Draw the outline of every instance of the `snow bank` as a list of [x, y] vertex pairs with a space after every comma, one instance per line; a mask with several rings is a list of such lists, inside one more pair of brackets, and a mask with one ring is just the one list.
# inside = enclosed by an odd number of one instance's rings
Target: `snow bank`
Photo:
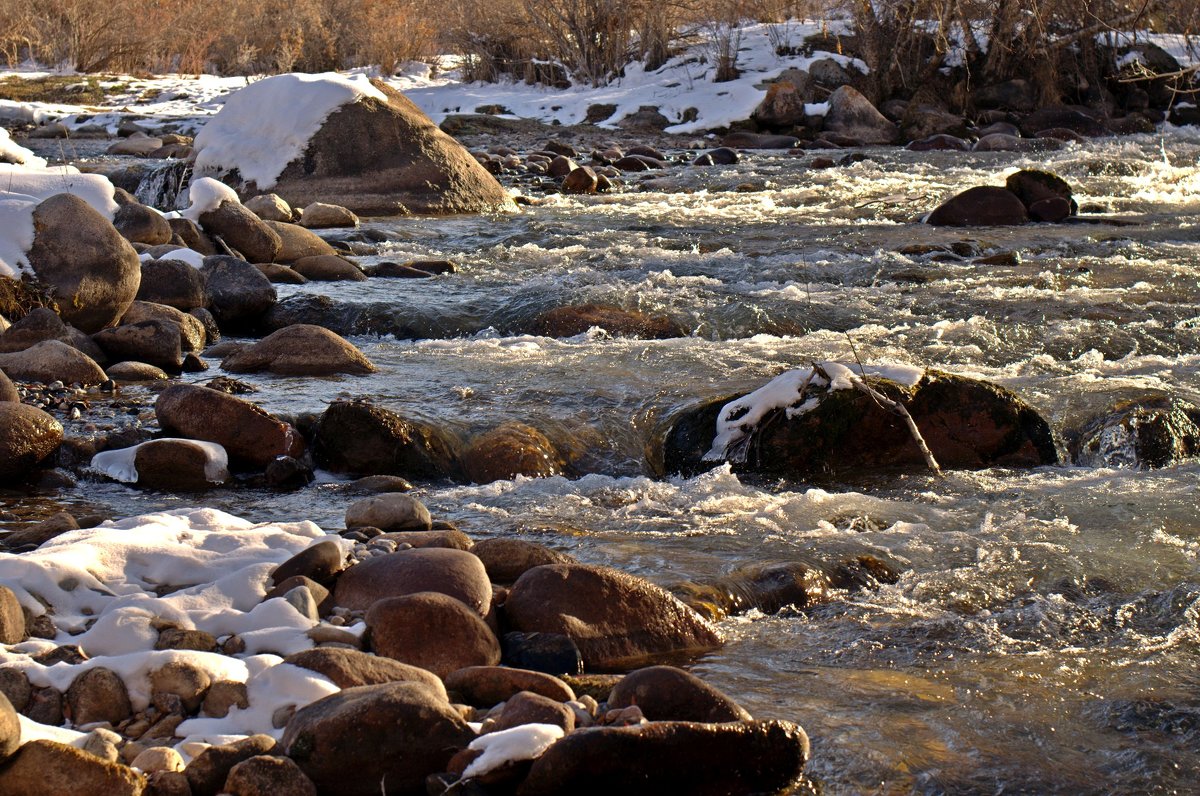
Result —
[[[207, 672], [212, 679], [246, 682], [250, 705], [222, 719], [193, 719], [183, 725], [184, 744], [209, 743], [212, 738], [266, 732], [277, 735], [271, 718], [281, 707], [301, 707], [338, 689], [320, 675], [283, 664], [280, 656], [313, 646], [307, 634], [316, 624], [283, 599], [263, 600], [270, 572], [279, 564], [316, 542], [331, 539], [345, 547], [349, 543], [309, 522], [255, 524], [213, 509], [183, 509], [146, 515], [64, 534], [21, 556], [0, 552], [0, 578], [35, 615], [50, 611], [59, 634], [53, 641], [35, 639], [0, 649], [0, 665], [22, 669], [35, 686], [65, 689], [82, 673], [97, 666], [116, 672], [125, 682], [135, 709], [145, 708], [151, 698], [150, 674], [172, 661], [184, 661]], [[190, 650], [154, 650], [159, 628], [165, 625], [206, 631], [219, 638], [236, 634], [247, 640], [247, 651], [239, 657]], [[48, 667], [33, 660], [35, 655], [63, 644], [78, 644], [91, 658], [77, 666], [61, 662]]]
[[907, 387], [915, 386], [925, 374], [923, 369], [905, 365], [853, 366], [835, 362], [822, 362], [817, 364], [824, 376], [815, 369], [802, 369], [787, 371], [756, 390], [723, 406], [718, 415], [716, 423], [716, 433], [710, 449], [702, 458], [706, 461], [742, 460], [737, 456], [742, 443], [750, 437], [764, 418], [773, 411], [783, 409], [788, 419], [799, 417], [817, 407], [824, 392], [853, 389], [863, 375], [888, 379]]
[[44, 168], [48, 165], [46, 160], [37, 156], [31, 151], [13, 142], [7, 129], [0, 127], [0, 158], [10, 163], [32, 167]]
[[298, 157], [329, 115], [342, 106], [370, 97], [385, 102], [387, 98], [362, 75], [348, 77], [334, 73], [317, 74], [286, 74], [263, 79], [233, 93], [227, 98], [223, 109], [200, 131], [195, 140], [197, 155], [194, 173], [201, 176], [237, 169], [245, 181], [254, 181], [260, 190], [271, 189], [288, 163]]

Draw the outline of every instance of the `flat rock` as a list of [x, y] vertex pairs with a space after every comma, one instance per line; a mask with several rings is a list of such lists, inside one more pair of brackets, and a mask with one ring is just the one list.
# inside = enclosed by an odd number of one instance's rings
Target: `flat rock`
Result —
[[287, 663], [316, 672], [328, 678], [342, 689], [395, 682], [419, 682], [433, 690], [442, 700], [446, 699], [446, 690], [441, 679], [431, 671], [386, 657], [352, 649], [329, 647], [318, 647], [290, 655], [283, 660]]
[[489, 708], [507, 700], [516, 694], [524, 691], [539, 694], [561, 703], [575, 699], [576, 695], [569, 685], [557, 677], [541, 672], [504, 666], [468, 666], [447, 674], [445, 680], [446, 688], [455, 694], [456, 698], [474, 706]]
[[20, 352], [0, 354], [0, 367], [9, 377], [24, 381], [48, 383], [59, 380], [65, 383], [98, 384], [108, 379], [105, 372], [95, 360], [77, 349], [58, 340], [46, 340]]

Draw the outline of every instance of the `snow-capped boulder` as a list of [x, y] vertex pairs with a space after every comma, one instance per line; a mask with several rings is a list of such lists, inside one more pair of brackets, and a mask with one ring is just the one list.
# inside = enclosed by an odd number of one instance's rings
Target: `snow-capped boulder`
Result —
[[726, 460], [738, 471], [808, 479], [887, 469], [925, 467], [925, 460], [904, 419], [859, 387], [863, 384], [905, 407], [938, 464], [943, 468], [1032, 467], [1058, 462], [1049, 424], [1016, 395], [994, 384], [941, 372], [896, 366], [863, 368], [827, 362], [815, 369], [788, 371], [752, 393], [730, 399], [716, 399], [686, 411], [674, 421], [663, 442], [664, 471], [694, 473]]
[[460, 145], [441, 130], [403, 95], [379, 82], [327, 73], [319, 75], [281, 75], [258, 81], [229, 96], [224, 107], [196, 137], [196, 175], [225, 179], [247, 196], [271, 190], [296, 208], [318, 201], [339, 204], [360, 215], [476, 212], [510, 205], [510, 198], [496, 180]]

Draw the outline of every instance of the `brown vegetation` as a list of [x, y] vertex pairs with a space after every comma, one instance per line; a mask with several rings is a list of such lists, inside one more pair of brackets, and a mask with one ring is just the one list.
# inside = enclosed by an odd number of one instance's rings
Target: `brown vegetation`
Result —
[[84, 72], [165, 72], [241, 74], [324, 70], [376, 64], [389, 72], [401, 62], [447, 52], [462, 53], [467, 78], [493, 81], [503, 76], [551, 85], [578, 82], [599, 85], [618, 79], [630, 60], [644, 61], [648, 69], [657, 68], [685, 43], [706, 40], [717, 81], [736, 77], [741, 25], [746, 19], [774, 23], [781, 55], [803, 48], [788, 35], [789, 18], [851, 19], [856, 34], [835, 41], [872, 67], [865, 89], [873, 99], [912, 95], [918, 86], [929, 86], [958, 41], [965, 44], [965, 68], [973, 84], [993, 83], [1016, 77], [1056, 76], [1038, 83], [1043, 102], [1061, 99], [1064, 72], [1078, 84], [1100, 75], [1096, 48], [1106, 32], [1148, 28], [1191, 34], [1200, 24], [1200, 9], [1191, 0], [803, 0], [520, 0], [508, 3], [479, 0], [219, 0], [188, 4], [178, 0], [0, 0], [0, 57], [12, 64], [31, 58], [46, 64], [63, 64]]

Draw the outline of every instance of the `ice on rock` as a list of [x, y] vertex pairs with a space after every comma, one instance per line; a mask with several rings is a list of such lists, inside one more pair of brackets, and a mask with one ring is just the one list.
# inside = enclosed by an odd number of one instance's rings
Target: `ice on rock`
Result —
[[483, 775], [509, 762], [532, 760], [541, 756], [551, 745], [564, 736], [564, 729], [556, 725], [535, 723], [518, 726], [478, 737], [469, 744], [469, 749], [483, 753], [470, 763], [463, 773], [464, 779]]

